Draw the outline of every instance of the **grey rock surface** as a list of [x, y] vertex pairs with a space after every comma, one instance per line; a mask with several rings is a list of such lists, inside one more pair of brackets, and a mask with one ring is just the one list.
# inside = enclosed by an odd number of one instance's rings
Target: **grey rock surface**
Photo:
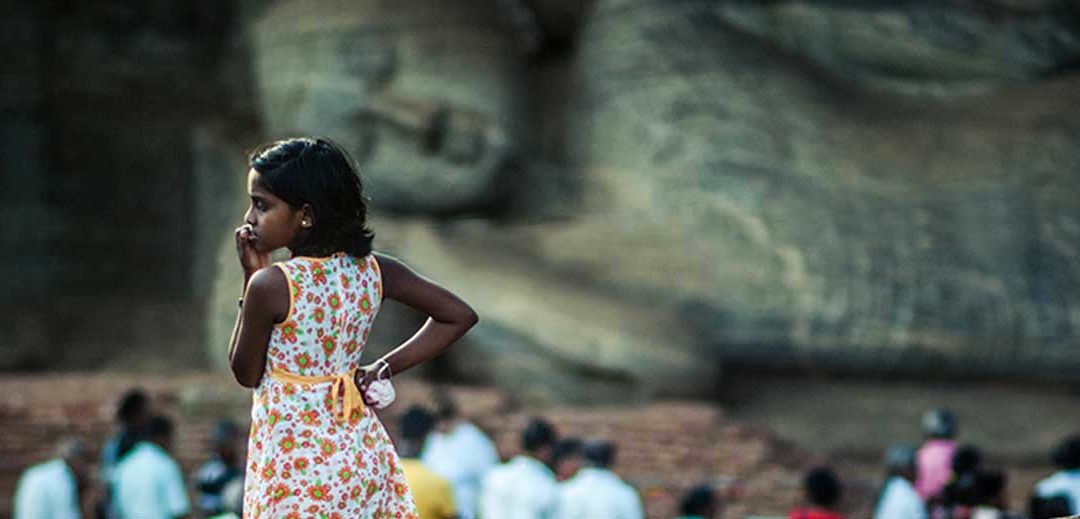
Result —
[[[441, 14], [440, 29], [418, 36], [436, 8], [419, 0], [388, 11], [376, 3], [320, 3], [320, 10], [300, 12], [295, 1], [281, 3], [256, 25], [264, 119], [270, 132], [327, 128], [357, 151], [377, 204], [394, 209], [379, 219], [381, 245], [435, 278], [452, 280], [485, 319], [450, 363], [459, 374], [512, 386], [529, 379], [538, 398], [607, 399], [712, 391], [724, 361], [776, 368], [915, 375], [1070, 376], [1080, 362], [1072, 344], [1080, 318], [1077, 312], [1077, 167], [1080, 163], [1077, 77], [1070, 67], [1078, 55], [1075, 10], [1057, 3], [883, 3], [872, 8], [845, 2], [737, 2], [601, 0], [582, 13], [571, 53], [528, 65], [519, 41], [498, 28], [521, 28], [523, 17], [490, 17], [469, 5]], [[427, 153], [397, 145], [427, 133], [425, 105], [482, 114], [504, 153], [511, 168], [448, 167], [443, 151]], [[570, 12], [565, 4], [545, 7], [522, 2], [512, 7], [534, 12], [539, 27]], [[484, 202], [493, 193], [517, 201], [509, 219]], [[383, 132], [404, 116], [417, 123], [391, 138]], [[432, 221], [431, 217], [470, 210], [480, 218]], [[365, 41], [359, 68], [343, 49]], [[457, 75], [466, 54], [482, 66]], [[316, 59], [297, 58], [327, 47], [339, 50]], [[434, 34], [450, 34], [442, 45], [422, 44]]]

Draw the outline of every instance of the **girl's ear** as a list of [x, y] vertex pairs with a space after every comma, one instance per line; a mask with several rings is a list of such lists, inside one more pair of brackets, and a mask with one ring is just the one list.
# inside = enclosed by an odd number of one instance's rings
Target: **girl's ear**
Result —
[[306, 229], [310, 229], [315, 225], [314, 212], [312, 207], [308, 204], [304, 204], [300, 210], [300, 224], [301, 228]]

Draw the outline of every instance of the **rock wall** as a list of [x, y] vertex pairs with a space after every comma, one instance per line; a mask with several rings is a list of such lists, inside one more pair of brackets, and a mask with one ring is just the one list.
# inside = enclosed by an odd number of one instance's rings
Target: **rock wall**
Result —
[[[657, 0], [404, 2], [298, 0], [170, 3], [115, 0], [89, 6], [31, 4], [5, 8], [3, 39], [26, 50], [2, 64], [1, 244], [20, 253], [0, 259], [0, 304], [5, 316], [0, 343], [14, 346], [1, 368], [220, 363], [239, 281], [227, 237], [242, 212], [243, 151], [261, 140], [300, 133], [326, 134], [342, 142], [361, 164], [373, 200], [377, 245], [462, 294], [478, 308], [484, 321], [438, 368], [461, 380], [493, 381], [541, 399], [620, 400], [714, 392], [724, 362], [771, 368], [921, 376], [992, 375], [1075, 379], [1078, 276], [1078, 208], [1080, 15], [1071, 3], [1029, 0], [852, 3]], [[377, 349], [391, 346], [417, 318], [397, 310], [385, 318]]]
[[[428, 74], [433, 89], [423, 99], [465, 111], [505, 114], [500, 127], [533, 127], [537, 132], [504, 132], [509, 167], [494, 177], [475, 167], [472, 176], [512, 201], [516, 211], [480, 205], [480, 220], [432, 221], [387, 215], [379, 221], [381, 244], [438, 279], [446, 279], [478, 306], [484, 320], [454, 365], [465, 374], [509, 384], [528, 378], [563, 398], [604, 398], [710, 391], [723, 360], [774, 367], [856, 372], [1070, 377], [1079, 361], [1070, 347], [1077, 323], [1074, 243], [1077, 151], [1076, 11], [1056, 3], [884, 3], [870, 7], [841, 2], [748, 4], [736, 2], [599, 0], [581, 13], [569, 52], [526, 51], [529, 86], [504, 80], [520, 69], [504, 65], [514, 57], [489, 50], [469, 55], [493, 63], [469, 100], [454, 96], [463, 82], [432, 63], [462, 62], [463, 46], [424, 47], [412, 36], [426, 15], [421, 3], [391, 14], [373, 4], [320, 4], [334, 14], [334, 31], [321, 31], [325, 40], [377, 38], [397, 42], [397, 55], [428, 57], [393, 60], [391, 78]], [[359, 148], [380, 125], [354, 114], [379, 109], [369, 86], [323, 99], [318, 86], [292, 81], [294, 106], [354, 122], [337, 136]], [[440, 215], [443, 211], [399, 194], [404, 190], [432, 191], [429, 175], [394, 172], [394, 191], [384, 190], [383, 147], [401, 151], [391, 138], [366, 147], [360, 158], [374, 189], [415, 214]], [[298, 17], [287, 1], [260, 23], [259, 63], [285, 63], [297, 31], [276, 21]], [[328, 71], [363, 82], [372, 75], [346, 70], [338, 61], [306, 63], [304, 70]], [[539, 110], [477, 99], [505, 100], [508, 87], [542, 100]], [[538, 27], [566, 12], [566, 6], [513, 5], [533, 14]], [[272, 132], [297, 124], [278, 103], [263, 106]], [[261, 73], [263, 89], [279, 97], [277, 75]], [[408, 92], [407, 83], [388, 78], [384, 92]], [[439, 29], [446, 32], [471, 11], [464, 8]], [[476, 187], [455, 173], [444, 177], [458, 186]], [[318, 26], [315, 14], [289, 27]]]
[[[213, 131], [232, 137], [252, 133], [243, 44], [236, 6], [255, 2], [143, 2], [115, 0], [85, 4], [20, 1], [3, 3], [3, 37], [10, 52], [1, 65], [0, 137], [0, 190], [5, 258], [0, 265], [0, 341], [6, 353], [0, 369], [200, 366], [206, 364], [201, 346], [204, 301], [215, 273], [199, 267], [202, 235], [216, 216], [212, 206], [229, 197], [199, 178], [199, 136]], [[211, 175], [244, 173], [215, 170]]]

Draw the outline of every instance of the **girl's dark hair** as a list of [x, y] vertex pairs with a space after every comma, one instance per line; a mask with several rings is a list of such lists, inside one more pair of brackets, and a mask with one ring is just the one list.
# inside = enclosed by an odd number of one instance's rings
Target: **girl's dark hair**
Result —
[[298, 236], [297, 240], [290, 248], [295, 255], [314, 256], [327, 256], [340, 251], [356, 257], [364, 257], [371, 253], [374, 234], [366, 225], [367, 206], [357, 166], [343, 149], [328, 139], [303, 137], [277, 141], [256, 149], [249, 157], [250, 167], [259, 173], [261, 186], [296, 209], [309, 205], [313, 211], [314, 225]]

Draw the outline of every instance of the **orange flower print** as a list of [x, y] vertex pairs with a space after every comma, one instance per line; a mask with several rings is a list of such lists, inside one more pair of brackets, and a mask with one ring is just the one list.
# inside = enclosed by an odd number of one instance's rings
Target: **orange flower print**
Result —
[[261, 471], [261, 475], [264, 480], [268, 480], [273, 478], [276, 474], [275, 464], [273, 460], [272, 460], [266, 464]]
[[359, 307], [363, 314], [368, 315], [372, 313], [373, 307], [372, 301], [367, 292], [360, 298]]
[[282, 393], [288, 396], [292, 396], [296, 394], [297, 390], [296, 386], [292, 384], [285, 384], [282, 388]]
[[408, 490], [407, 486], [403, 482], [399, 482], [394, 484], [394, 492], [400, 497], [404, 496]]
[[365, 490], [366, 498], [370, 499], [377, 491], [377, 486], [374, 480], [368, 480]]
[[271, 410], [268, 415], [267, 422], [271, 428], [281, 422], [282, 418], [281, 413], [277, 410]]
[[277, 503], [281, 501], [287, 497], [292, 493], [290, 488], [284, 483], [280, 483], [271, 487], [270, 499], [273, 503]]
[[333, 455], [337, 450], [337, 449], [333, 442], [329, 440], [322, 440], [320, 443], [320, 451], [324, 456], [328, 457]]
[[283, 341], [294, 345], [298, 339], [297, 335], [298, 331], [298, 327], [295, 321], [290, 319], [283, 324], [281, 328], [281, 336]]
[[323, 350], [326, 356], [331, 356], [337, 347], [337, 343], [335, 337], [328, 335], [322, 338], [321, 345]]
[[280, 440], [279, 445], [282, 450], [287, 453], [291, 451], [296, 448], [297, 444], [295, 438], [290, 435]]
[[284, 517], [283, 519], [301, 519], [299, 512], [291, 512], [285, 516]]
[[340, 279], [342, 287], [347, 289], [350, 288], [350, 278], [345, 274], [341, 274]]
[[348, 419], [349, 424], [354, 425], [359, 422], [362, 416], [362, 411], [358, 408], [353, 408], [350, 412]]
[[318, 323], [322, 323], [325, 318], [325, 311], [321, 308], [316, 308], [313, 312], [313, 316], [314, 320]]
[[294, 466], [297, 470], [302, 471], [306, 471], [310, 465], [309, 460], [305, 457], [297, 457], [294, 462]]
[[328, 298], [328, 304], [332, 309], [337, 310], [341, 305], [341, 300], [337, 294], [331, 294]]
[[311, 363], [310, 356], [306, 353], [301, 353], [294, 356], [294, 361], [296, 365], [303, 369], [307, 368]]
[[342, 468], [338, 473], [339, 479], [340, 477], [342, 481], [347, 482], [353, 477], [353, 473], [350, 469], [346, 468]]
[[317, 483], [312, 485], [307, 489], [307, 495], [312, 499], [319, 501], [330, 501], [330, 484], [321, 484]]
[[324, 285], [327, 283], [326, 272], [325, 268], [321, 265], [317, 265], [312, 268], [312, 281], [317, 285]]
[[369, 449], [373, 449], [375, 445], [375, 439], [369, 434], [364, 434], [362, 441], [364, 446]]
[[349, 354], [355, 353], [359, 347], [359, 343], [354, 339], [347, 341], [344, 347], [345, 352]]
[[306, 425], [312, 426], [315, 425], [319, 425], [318, 412], [314, 410], [308, 410], [300, 413], [300, 417], [302, 422]]

